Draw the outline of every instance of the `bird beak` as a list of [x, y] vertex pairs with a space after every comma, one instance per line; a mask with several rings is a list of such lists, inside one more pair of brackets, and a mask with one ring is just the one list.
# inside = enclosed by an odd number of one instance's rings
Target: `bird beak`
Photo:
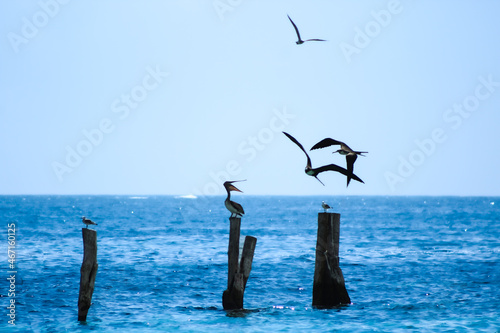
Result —
[[244, 180], [231, 181], [227, 181], [224, 183], [224, 187], [225, 187], [230, 191], [238, 191], [244, 193], [236, 187], [231, 183], [238, 182], [246, 181], [246, 179]]
[[232, 183], [231, 184], [235, 182], [241, 182], [246, 181], [246, 179], [244, 180], [240, 180], [232, 181], [228, 181], [228, 183]]
[[244, 193], [233, 185], [230, 185], [229, 190], [232, 191], [236, 191]]

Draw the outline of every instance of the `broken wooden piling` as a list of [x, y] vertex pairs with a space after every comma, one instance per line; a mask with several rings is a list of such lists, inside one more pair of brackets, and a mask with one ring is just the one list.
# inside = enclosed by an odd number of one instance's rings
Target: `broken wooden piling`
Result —
[[223, 292], [222, 303], [225, 310], [243, 309], [243, 299], [247, 281], [250, 274], [257, 238], [246, 235], [241, 258], [239, 261], [239, 242], [240, 234], [241, 218], [230, 217], [230, 227], [228, 253], [228, 282], [227, 289]]
[[84, 249], [84, 253], [83, 260], [80, 272], [81, 272], [80, 287], [78, 303], [78, 321], [85, 321], [90, 307], [93, 293], [98, 266], [97, 257], [97, 234], [95, 230], [86, 228], [82, 228], [82, 232]]
[[313, 299], [312, 306], [319, 308], [328, 308], [351, 303], [348, 293], [345, 287], [345, 283], [342, 271], [339, 266], [339, 242], [340, 220], [340, 214], [334, 213], [322, 212], [318, 214], [318, 227], [314, 278], [313, 289]]

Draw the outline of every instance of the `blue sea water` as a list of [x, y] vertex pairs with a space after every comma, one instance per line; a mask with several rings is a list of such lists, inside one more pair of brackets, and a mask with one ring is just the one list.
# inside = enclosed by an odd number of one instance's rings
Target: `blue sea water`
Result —
[[[223, 205], [224, 197], [189, 198], [168, 196], [0, 196], [0, 219], [3, 225], [0, 256], [2, 270], [0, 331], [41, 332], [146, 332], [167, 331], [190, 332], [463, 332], [499, 332], [500, 325], [500, 197], [371, 197], [257, 196], [235, 195], [234, 199], [244, 206], [246, 213], [242, 220], [241, 233], [258, 238], [252, 269], [245, 294], [243, 311], [223, 311], [221, 298], [227, 283], [228, 212]], [[311, 306], [318, 212], [324, 199], [341, 216], [340, 263], [352, 304], [334, 309], [316, 309]], [[99, 265], [91, 307], [86, 322], [77, 322], [77, 306], [83, 249], [81, 215], [97, 222]], [[8, 224], [15, 224], [16, 277], [15, 284], [15, 328], [9, 324], [8, 309], [9, 301]]]

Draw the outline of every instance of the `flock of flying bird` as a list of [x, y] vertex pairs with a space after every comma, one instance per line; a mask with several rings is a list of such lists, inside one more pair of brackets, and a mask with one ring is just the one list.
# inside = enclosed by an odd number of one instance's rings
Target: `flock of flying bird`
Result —
[[[338, 153], [346, 157], [346, 161], [347, 169], [346, 169], [335, 164], [329, 164], [317, 168], [313, 168], [309, 155], [300, 142], [296, 140], [290, 133], [283, 132], [286, 136], [300, 148], [305, 154], [307, 158], [307, 163], [305, 169], [306, 174], [314, 177], [324, 186], [323, 182], [316, 176], [321, 173], [327, 171], [335, 171], [347, 176], [347, 187], [352, 179], [364, 183], [358, 176], [354, 174], [354, 164], [358, 156], [365, 156], [363, 154], [368, 152], [354, 151], [348, 145], [343, 142], [329, 138], [324, 139], [314, 145], [311, 150], [319, 149], [339, 144], [340, 148], [332, 153]], [[231, 213], [231, 217], [238, 217], [244, 215], [244, 210], [241, 205], [231, 200], [230, 196], [232, 191], [243, 192], [232, 184], [240, 181], [227, 181], [223, 184], [227, 192], [227, 197], [225, 201], [225, 206]], [[298, 28], [291, 18], [287, 15], [296, 32], [298, 40], [296, 42], [297, 46], [309, 41], [327, 41], [322, 39], [312, 39], [302, 40]], [[326, 211], [331, 207], [323, 201], [322, 204], [322, 208]]]
[[[316, 168], [312, 167], [311, 159], [301, 143], [297, 141], [294, 137], [287, 133], [283, 132], [286, 136], [300, 148], [305, 154], [307, 159], [307, 163], [305, 169], [305, 173], [310, 176], [314, 177], [324, 186], [323, 182], [316, 176], [321, 173], [327, 171], [335, 171], [347, 176], [347, 187], [352, 179], [364, 183], [358, 176], [354, 174], [354, 163], [358, 156], [365, 156], [363, 154], [368, 152], [354, 151], [348, 145], [343, 142], [328, 138], [323, 139], [312, 147], [311, 150], [323, 148], [335, 145], [339, 145], [341, 148], [333, 152], [346, 156], [347, 169], [344, 168], [335, 164], [330, 164]], [[227, 197], [225, 201], [225, 206], [231, 213], [231, 217], [238, 217], [244, 215], [244, 209], [240, 204], [231, 200], [230, 195], [231, 191], [243, 192], [233, 185], [233, 183], [241, 181], [227, 181], [223, 184], [227, 193]], [[325, 211], [331, 207], [323, 201], [322, 203], [322, 207]]]
[[[354, 151], [348, 145], [343, 142], [335, 140], [330, 138], [326, 138], [314, 145], [311, 149], [312, 150], [323, 148], [335, 145], [339, 145], [341, 148], [333, 152], [346, 156], [347, 168], [346, 169], [335, 164], [331, 164], [315, 168], [312, 167], [311, 159], [301, 143], [297, 141], [294, 137], [287, 133], [283, 132], [286, 136], [300, 148], [305, 154], [307, 158], [307, 163], [305, 169], [306, 174], [314, 177], [324, 186], [323, 182], [316, 176], [321, 173], [327, 171], [335, 171], [347, 176], [347, 187], [352, 179], [364, 183], [360, 178], [353, 173], [354, 165], [358, 155], [365, 156], [361, 154], [368, 152]], [[231, 213], [231, 217], [241, 217], [244, 213], [243, 207], [238, 203], [232, 201], [230, 197], [231, 191], [243, 192], [233, 185], [233, 183], [241, 181], [226, 181], [223, 185], [227, 192], [227, 197], [225, 201], [225, 206]], [[296, 32], [298, 40], [296, 42], [297, 46], [309, 41], [327, 41], [322, 39], [310, 39], [302, 40], [298, 28], [291, 18], [287, 15]], [[97, 225], [96, 223], [82, 216], [83, 223], [87, 225]], [[331, 207], [323, 201], [322, 203], [322, 207], [325, 211]]]

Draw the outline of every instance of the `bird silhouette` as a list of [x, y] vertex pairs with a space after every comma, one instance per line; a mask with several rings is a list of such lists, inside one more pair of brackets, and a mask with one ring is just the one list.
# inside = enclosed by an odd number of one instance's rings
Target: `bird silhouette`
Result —
[[87, 225], [86, 226], [87, 229], [89, 225], [96, 225], [98, 224], [94, 222], [89, 219], [85, 218], [85, 216], [82, 217], [82, 222]]
[[225, 181], [223, 185], [225, 188], [227, 192], [227, 197], [225, 201], [225, 207], [232, 213], [230, 217], [236, 217], [240, 216], [240, 217], [244, 214], [244, 210], [242, 206], [240, 204], [230, 200], [230, 191], [234, 191], [243, 192], [231, 184], [238, 181]]
[[304, 42], [311, 41], [325, 41], [327, 40], [319, 39], [312, 39], [302, 40], [298, 29], [296, 25], [291, 18], [287, 15], [295, 30], [297, 35], [298, 40], [296, 42], [297, 45], [303, 44]]
[[[340, 148], [332, 153], [338, 153], [346, 156], [346, 163], [348, 172], [353, 173], [354, 167], [354, 163], [356, 160], [358, 155], [360, 156], [364, 156], [363, 153], [369, 153], [367, 152], [355, 151], [351, 149], [348, 145], [343, 142], [329, 138], [325, 138], [313, 146], [311, 149], [312, 150], [323, 148], [334, 145], [340, 145]], [[348, 186], [352, 177], [348, 176], [347, 181]]]

